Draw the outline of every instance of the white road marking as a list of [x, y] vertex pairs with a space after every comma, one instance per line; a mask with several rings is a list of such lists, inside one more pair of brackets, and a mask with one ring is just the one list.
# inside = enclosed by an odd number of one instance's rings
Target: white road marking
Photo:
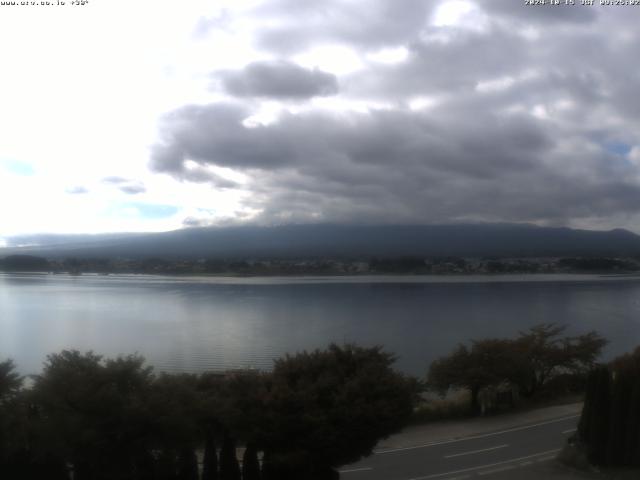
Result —
[[575, 432], [578, 429], [574, 428], [573, 429], [569, 429], [561, 432], [563, 434], [567, 434]]
[[455, 454], [444, 456], [444, 458], [451, 458], [468, 455], [490, 451], [508, 447], [508, 443], [503, 445], [481, 449], [472, 451]]
[[523, 430], [560, 422], [580, 417], [580, 415], [578, 414], [553, 420], [542, 422], [537, 424], [524, 426], [520, 427], [516, 427], [496, 432], [471, 436], [462, 438], [452, 439], [413, 446], [384, 450], [375, 451], [374, 453], [378, 455], [430, 447], [440, 445], [453, 443], [477, 439]]
[[485, 469], [498, 466], [521, 461], [536, 457], [557, 453], [561, 449], [556, 449], [547, 451], [503, 461], [490, 464], [467, 468], [455, 471], [447, 472], [419, 477], [415, 477], [409, 480], [424, 480], [458, 474], [472, 471]]
[[361, 468], [352, 469], [344, 470], [340, 470], [339, 473], [349, 473], [365, 471], [369, 471], [374, 470], [370, 467], [365, 467]]

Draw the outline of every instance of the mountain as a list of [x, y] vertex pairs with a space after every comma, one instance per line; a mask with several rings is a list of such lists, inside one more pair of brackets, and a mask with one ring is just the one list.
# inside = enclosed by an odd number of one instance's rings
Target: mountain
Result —
[[160, 233], [77, 236], [37, 236], [10, 239], [10, 244], [41, 243], [36, 245], [0, 249], [0, 258], [12, 254], [29, 254], [53, 258], [76, 257], [107, 257], [138, 258], [161, 257], [169, 259], [220, 258], [279, 258], [409, 256], [435, 257], [448, 256], [481, 257], [600, 256], [629, 256], [640, 255], [640, 236], [622, 229], [598, 231], [540, 227], [527, 224], [498, 224], [367, 226], [318, 224], [320, 225], [254, 226], [191, 228]]

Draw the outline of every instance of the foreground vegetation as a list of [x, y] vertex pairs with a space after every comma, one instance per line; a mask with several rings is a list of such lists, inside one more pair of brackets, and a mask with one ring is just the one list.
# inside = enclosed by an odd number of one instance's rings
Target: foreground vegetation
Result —
[[601, 466], [625, 466], [640, 467], [640, 346], [633, 353], [619, 357], [608, 365], [599, 366], [590, 373], [588, 380], [584, 406], [579, 425], [577, 437], [578, 447], [583, 450], [591, 464]]
[[[565, 329], [550, 323], [533, 327], [513, 339], [485, 339], [458, 346], [452, 353], [432, 363], [425, 383], [393, 371], [394, 357], [379, 348], [330, 345], [328, 349], [302, 353], [277, 359], [271, 372], [241, 371], [194, 374], [155, 374], [139, 355], [109, 359], [90, 352], [64, 351], [47, 357], [42, 373], [25, 382], [11, 361], [0, 362], [0, 479], [104, 480], [306, 480], [339, 478], [335, 469], [370, 454], [378, 441], [420, 417], [430, 418], [424, 404], [447, 415], [482, 414], [506, 399], [508, 408], [525, 398], [538, 398], [550, 393], [582, 392], [588, 384], [587, 401], [580, 430], [584, 444], [601, 453], [603, 442], [622, 442], [618, 429], [627, 440], [640, 432], [639, 378], [640, 350], [610, 367], [598, 367], [596, 361], [606, 341], [594, 331], [574, 337], [562, 335]], [[451, 410], [432, 400], [424, 402], [424, 390], [443, 394], [462, 393], [468, 403]], [[638, 453], [636, 443], [614, 443], [606, 451], [625, 451], [625, 459]], [[622, 425], [627, 419], [632, 427], [614, 427], [603, 437], [604, 425]], [[609, 418], [598, 413], [612, 405]]]
[[[334, 468], [370, 454], [377, 441], [401, 429], [411, 416], [417, 392], [417, 383], [392, 370], [393, 357], [377, 348], [331, 345], [327, 350], [288, 356], [277, 360], [271, 373], [243, 372], [167, 375], [155, 375], [138, 355], [108, 360], [94, 354], [65, 351], [48, 357], [41, 375], [35, 377], [31, 388], [25, 389], [10, 360], [0, 364], [0, 477], [4, 479], [32, 479], [68, 480], [72, 470], [74, 480], [191, 480], [320, 479], [339, 478]], [[236, 458], [237, 446], [245, 448], [242, 470]], [[200, 474], [197, 453], [203, 458]]]
[[542, 324], [533, 327], [513, 339], [497, 338], [472, 341], [470, 346], [460, 344], [450, 355], [440, 358], [431, 364], [428, 375], [428, 386], [443, 395], [455, 388], [469, 391], [470, 409], [473, 413], [483, 413], [501, 401], [512, 406], [519, 398], [529, 399], [549, 392], [562, 393], [583, 392], [587, 375], [598, 359], [607, 341], [594, 331], [578, 336], [561, 336], [566, 327], [549, 324]]

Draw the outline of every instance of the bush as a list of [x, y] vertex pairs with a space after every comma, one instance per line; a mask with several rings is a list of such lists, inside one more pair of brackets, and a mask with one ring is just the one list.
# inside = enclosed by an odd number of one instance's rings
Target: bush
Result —
[[607, 366], [601, 366], [593, 370], [588, 377], [586, 397], [578, 429], [578, 438], [585, 447], [590, 462], [596, 465], [625, 466], [640, 466], [640, 346], [633, 354], [620, 357]]
[[422, 400], [415, 408], [410, 421], [411, 424], [422, 424], [434, 421], [464, 418], [469, 417], [472, 413], [469, 408], [469, 392], [464, 391], [460, 391], [453, 395], [449, 395], [445, 398], [431, 398]]
[[[206, 446], [206, 478], [239, 480], [241, 475], [236, 456], [236, 443], [247, 447], [245, 476], [259, 478], [257, 452], [263, 451], [268, 474], [279, 480], [288, 478], [324, 479], [337, 478], [336, 467], [369, 454], [380, 439], [401, 429], [411, 417], [418, 383], [392, 370], [393, 356], [377, 348], [331, 345], [328, 349], [288, 356], [277, 361], [272, 373], [229, 372], [224, 374], [180, 375], [154, 374], [141, 357], [135, 356], [107, 359], [90, 352], [65, 351], [48, 357], [41, 375], [36, 376], [32, 390], [24, 390], [11, 362], [0, 363], [0, 478], [10, 480], [37, 478], [68, 480], [67, 466], [71, 464], [76, 480], [145, 480], [152, 478], [195, 480], [198, 476], [195, 451]], [[222, 445], [218, 462], [215, 444]]]

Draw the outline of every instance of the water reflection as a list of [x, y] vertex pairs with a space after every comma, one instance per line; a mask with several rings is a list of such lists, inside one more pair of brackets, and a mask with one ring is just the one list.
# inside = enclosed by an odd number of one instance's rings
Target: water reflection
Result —
[[0, 275], [0, 357], [13, 357], [23, 373], [38, 372], [46, 354], [70, 347], [112, 355], [140, 352], [159, 369], [175, 371], [238, 368], [270, 368], [273, 359], [287, 352], [326, 346], [329, 342], [355, 342], [367, 346], [381, 344], [399, 356], [398, 368], [420, 376], [435, 357], [449, 352], [458, 342], [492, 336], [509, 336], [540, 322], [556, 322], [569, 325], [569, 334], [596, 329], [612, 341], [606, 352], [608, 356], [629, 350], [640, 343], [640, 280], [566, 276], [546, 278], [542, 276], [460, 278], [452, 277], [319, 278], [202, 279], [143, 276], [107, 276]]

